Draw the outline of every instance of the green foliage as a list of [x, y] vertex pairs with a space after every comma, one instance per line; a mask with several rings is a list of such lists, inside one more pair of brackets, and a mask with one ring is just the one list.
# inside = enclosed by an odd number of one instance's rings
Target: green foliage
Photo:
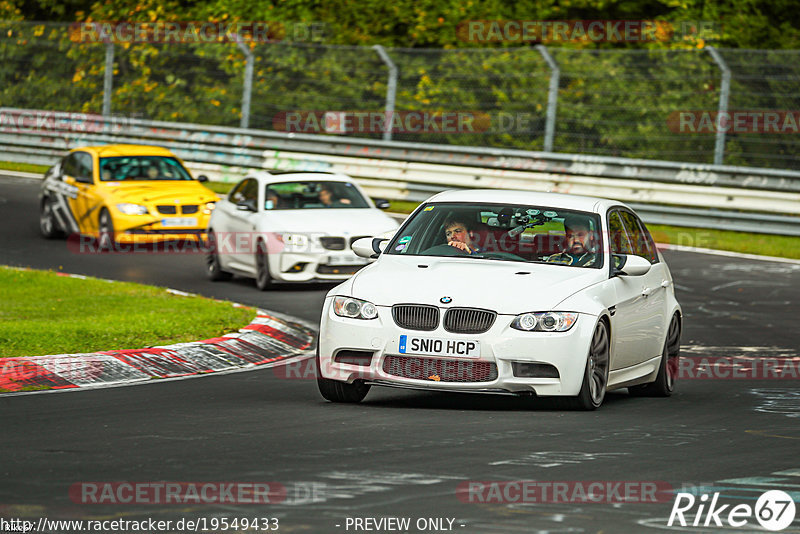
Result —
[[[216, 0], [201, 3], [176, 0], [115, 0], [111, 2], [0, 0], [0, 67], [0, 106], [100, 113], [102, 106], [105, 44], [73, 42], [64, 26], [7, 22], [38, 17], [70, 21], [266, 21], [285, 30], [286, 43], [249, 43], [255, 62], [250, 126], [262, 129], [280, 129], [282, 113], [296, 111], [380, 111], [384, 108], [388, 70], [369, 45], [384, 44], [399, 70], [396, 111], [461, 111], [487, 114], [478, 132], [395, 133], [394, 140], [542, 150], [550, 71], [534, 44], [467, 42], [458, 25], [471, 20], [655, 20], [672, 22], [659, 41], [646, 43], [566, 42], [548, 46], [562, 71], [558, 95], [555, 151], [712, 163], [714, 135], [675, 133], [667, 124], [676, 111], [717, 109], [721, 74], [705, 48], [710, 43], [720, 48], [733, 69], [730, 109], [798, 110], [797, 84], [800, 74], [796, 50], [744, 50], [750, 48], [800, 48], [800, 12], [787, 0], [660, 0], [655, 2], [639, 0], [523, 0], [519, 2], [456, 0], [413, 0], [348, 2], [344, 0], [267, 2]], [[240, 124], [245, 53], [234, 43], [187, 44], [127, 43], [115, 45], [112, 112], [139, 118], [231, 126]], [[725, 164], [798, 168], [796, 135], [728, 135]], [[321, 42], [292, 43], [293, 29], [306, 23], [325, 26]], [[695, 28], [690, 21], [714, 23], [708, 28]], [[379, 133], [354, 134], [379, 139]]]

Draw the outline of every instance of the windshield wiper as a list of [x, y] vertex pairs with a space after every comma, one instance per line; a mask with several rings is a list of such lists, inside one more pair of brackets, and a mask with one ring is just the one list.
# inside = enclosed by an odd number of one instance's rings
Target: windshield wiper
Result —
[[485, 256], [479, 253], [480, 254], [474, 254], [466, 256], [468, 257], [500, 261], [528, 262], [527, 260], [514, 258], [505, 257], [489, 256]]

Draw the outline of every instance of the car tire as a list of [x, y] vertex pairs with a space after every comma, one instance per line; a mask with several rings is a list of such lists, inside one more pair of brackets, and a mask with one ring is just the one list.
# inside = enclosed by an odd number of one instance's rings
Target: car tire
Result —
[[256, 248], [255, 260], [256, 266], [256, 285], [259, 290], [264, 291], [270, 289], [273, 285], [273, 281], [269, 271], [269, 264], [267, 247], [263, 240], [258, 240]]
[[208, 251], [206, 257], [206, 274], [209, 280], [214, 281], [224, 281], [232, 278], [232, 274], [226, 271], [222, 270], [218, 254], [216, 250], [216, 237], [214, 231], [209, 231], [207, 241]]
[[630, 395], [638, 397], [669, 397], [673, 393], [679, 366], [679, 359], [681, 328], [679, 316], [676, 313], [673, 317], [668, 328], [663, 349], [658, 372], [655, 381], [650, 383], [636, 386], [632, 386], [628, 388]]
[[594, 410], [601, 406], [606, 394], [609, 373], [610, 351], [610, 343], [608, 327], [605, 321], [600, 320], [595, 328], [586, 362], [582, 384], [578, 395], [564, 399], [566, 407], [571, 409], [589, 411]]
[[43, 197], [40, 207], [40, 216], [39, 221], [40, 231], [43, 237], [47, 239], [54, 239], [61, 236], [62, 232], [53, 212], [53, 205], [52, 200], [48, 197]]
[[323, 398], [331, 402], [338, 403], [358, 403], [363, 400], [369, 391], [371, 386], [361, 381], [357, 380], [352, 383], [339, 381], [322, 377], [319, 353], [319, 347], [317, 347], [316, 361], [317, 369], [317, 383], [319, 391]]
[[115, 233], [113, 221], [107, 209], [103, 208], [100, 212], [98, 219], [98, 244], [100, 248], [113, 248], [116, 243]]

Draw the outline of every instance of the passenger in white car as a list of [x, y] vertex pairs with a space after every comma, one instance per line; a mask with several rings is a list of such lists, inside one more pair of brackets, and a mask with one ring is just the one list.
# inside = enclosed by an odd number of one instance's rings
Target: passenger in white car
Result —
[[596, 239], [594, 233], [590, 227], [588, 220], [584, 220], [579, 218], [566, 218], [564, 224], [566, 237], [565, 248], [563, 252], [552, 255], [548, 257], [547, 262], [584, 267], [593, 265], [596, 259]]
[[325, 185], [322, 185], [319, 191], [319, 199], [322, 204], [326, 207], [339, 207], [352, 204], [352, 201], [348, 198], [334, 199], [334, 195], [329, 186]]

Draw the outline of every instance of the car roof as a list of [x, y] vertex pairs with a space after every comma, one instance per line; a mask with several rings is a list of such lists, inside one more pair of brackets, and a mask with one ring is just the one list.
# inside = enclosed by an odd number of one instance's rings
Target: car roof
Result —
[[70, 151], [87, 151], [95, 153], [99, 157], [139, 156], [165, 156], [176, 157], [171, 151], [162, 147], [150, 145], [119, 144], [109, 145], [78, 147]]
[[250, 173], [246, 176], [258, 178], [263, 181], [274, 182], [309, 181], [321, 181], [354, 182], [353, 178], [345, 174], [316, 171], [275, 171], [271, 172], [262, 170]]
[[559, 193], [539, 192], [519, 190], [502, 190], [473, 189], [469, 190], [450, 190], [437, 194], [430, 198], [427, 202], [444, 202], [485, 203], [520, 204], [558, 208], [589, 212], [602, 213], [611, 207], [621, 205], [627, 207], [624, 203], [608, 199]]

